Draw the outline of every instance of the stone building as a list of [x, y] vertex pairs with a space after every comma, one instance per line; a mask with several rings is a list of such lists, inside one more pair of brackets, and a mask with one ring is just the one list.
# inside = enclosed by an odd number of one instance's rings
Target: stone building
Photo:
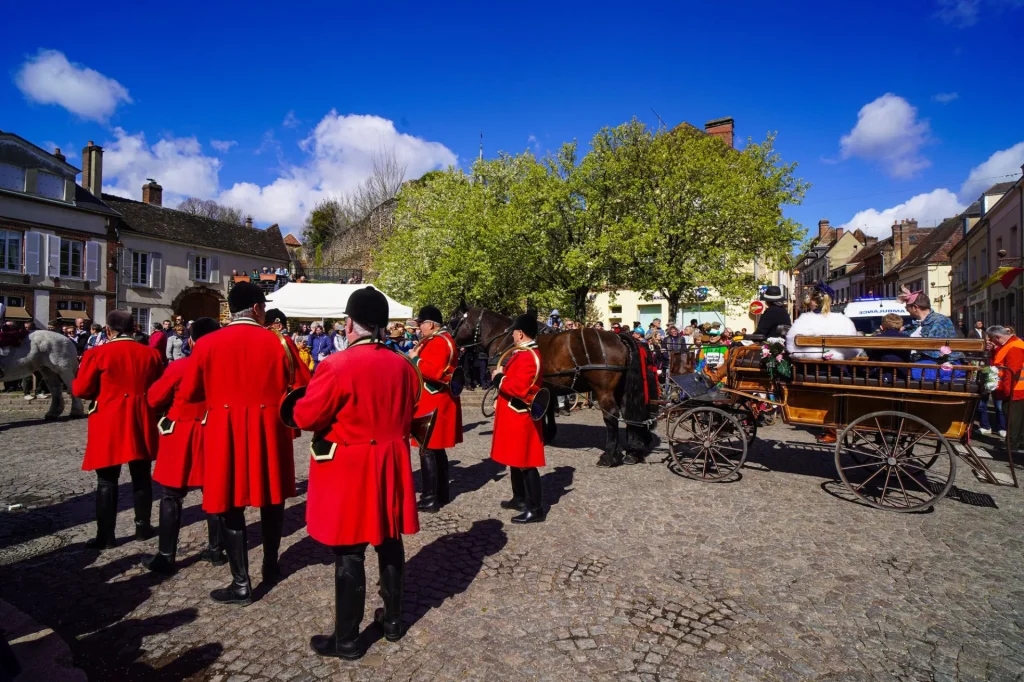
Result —
[[32, 320], [38, 328], [52, 321], [70, 322], [77, 318], [101, 321], [116, 304], [116, 240], [114, 228], [118, 214], [99, 199], [100, 177], [86, 162], [82, 186], [75, 181], [80, 170], [69, 164], [59, 150], [50, 153], [14, 134], [0, 131], [0, 298], [8, 307], [7, 316], [11, 321]]

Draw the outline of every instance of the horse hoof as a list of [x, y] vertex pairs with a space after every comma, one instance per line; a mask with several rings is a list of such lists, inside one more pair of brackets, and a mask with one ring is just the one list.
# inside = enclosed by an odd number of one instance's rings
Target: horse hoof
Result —
[[610, 468], [614, 465], [607, 459], [601, 456], [597, 463], [597, 467], [602, 468]]
[[622, 459], [622, 463], [628, 465], [633, 465], [639, 463], [639, 460], [631, 454], [626, 454]]

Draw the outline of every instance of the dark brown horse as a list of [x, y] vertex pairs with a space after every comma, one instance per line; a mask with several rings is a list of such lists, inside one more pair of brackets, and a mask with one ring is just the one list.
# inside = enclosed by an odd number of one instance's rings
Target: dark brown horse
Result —
[[[598, 461], [598, 466], [608, 467], [623, 463], [632, 464], [643, 460], [649, 436], [647, 424], [649, 409], [645, 400], [639, 347], [631, 337], [591, 328], [539, 335], [537, 339], [542, 359], [545, 385], [553, 396], [566, 395], [576, 392], [593, 392], [604, 415], [607, 437], [604, 451]], [[512, 319], [485, 309], [461, 304], [453, 314], [449, 327], [457, 345], [462, 348], [474, 347], [486, 353], [492, 365], [513, 343], [511, 331]], [[557, 400], [552, 398], [546, 414], [545, 437], [549, 442], [554, 438]], [[619, 445], [619, 419], [626, 423], [626, 443]]]

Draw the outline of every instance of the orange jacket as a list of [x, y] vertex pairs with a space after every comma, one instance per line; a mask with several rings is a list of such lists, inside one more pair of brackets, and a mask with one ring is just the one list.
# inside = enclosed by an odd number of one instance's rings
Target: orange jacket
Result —
[[[992, 352], [992, 366], [1008, 367], [1014, 373], [1020, 375], [1024, 366], [1024, 341], [1016, 336], [1013, 336], [1004, 344]], [[1000, 373], [999, 384], [994, 392], [994, 398], [1001, 400], [1024, 400], [1024, 377], [1020, 377], [1011, 388], [1011, 383], [1015, 377], [1011, 374], [1004, 371]]]

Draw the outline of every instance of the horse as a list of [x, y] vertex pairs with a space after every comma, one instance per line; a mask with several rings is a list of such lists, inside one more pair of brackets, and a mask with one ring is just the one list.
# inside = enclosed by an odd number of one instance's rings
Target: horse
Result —
[[[543, 382], [553, 395], [566, 395], [575, 392], [593, 392], [602, 411], [607, 434], [604, 450], [597, 463], [598, 467], [612, 467], [621, 463], [634, 464], [643, 461], [649, 439], [648, 426], [649, 411], [644, 392], [644, 378], [640, 356], [641, 351], [634, 340], [628, 336], [591, 328], [539, 335], [537, 339], [544, 369]], [[459, 348], [477, 347], [489, 356], [489, 365], [494, 363], [503, 352], [514, 345], [511, 331], [512, 319], [496, 312], [462, 303], [453, 313], [448, 328]], [[553, 440], [556, 431], [555, 420], [557, 400], [551, 400], [546, 413], [545, 440]], [[618, 421], [626, 421], [625, 456], [620, 450]]]
[[[75, 343], [60, 333], [47, 330], [38, 330], [28, 334], [16, 345], [0, 348], [0, 381], [11, 382], [30, 377], [37, 371], [41, 374], [50, 392], [51, 400], [50, 408], [45, 415], [45, 419], [56, 419], [62, 415], [65, 408], [63, 394], [64, 386], [70, 392], [79, 363]], [[82, 399], [72, 396], [71, 417], [84, 416]]]

